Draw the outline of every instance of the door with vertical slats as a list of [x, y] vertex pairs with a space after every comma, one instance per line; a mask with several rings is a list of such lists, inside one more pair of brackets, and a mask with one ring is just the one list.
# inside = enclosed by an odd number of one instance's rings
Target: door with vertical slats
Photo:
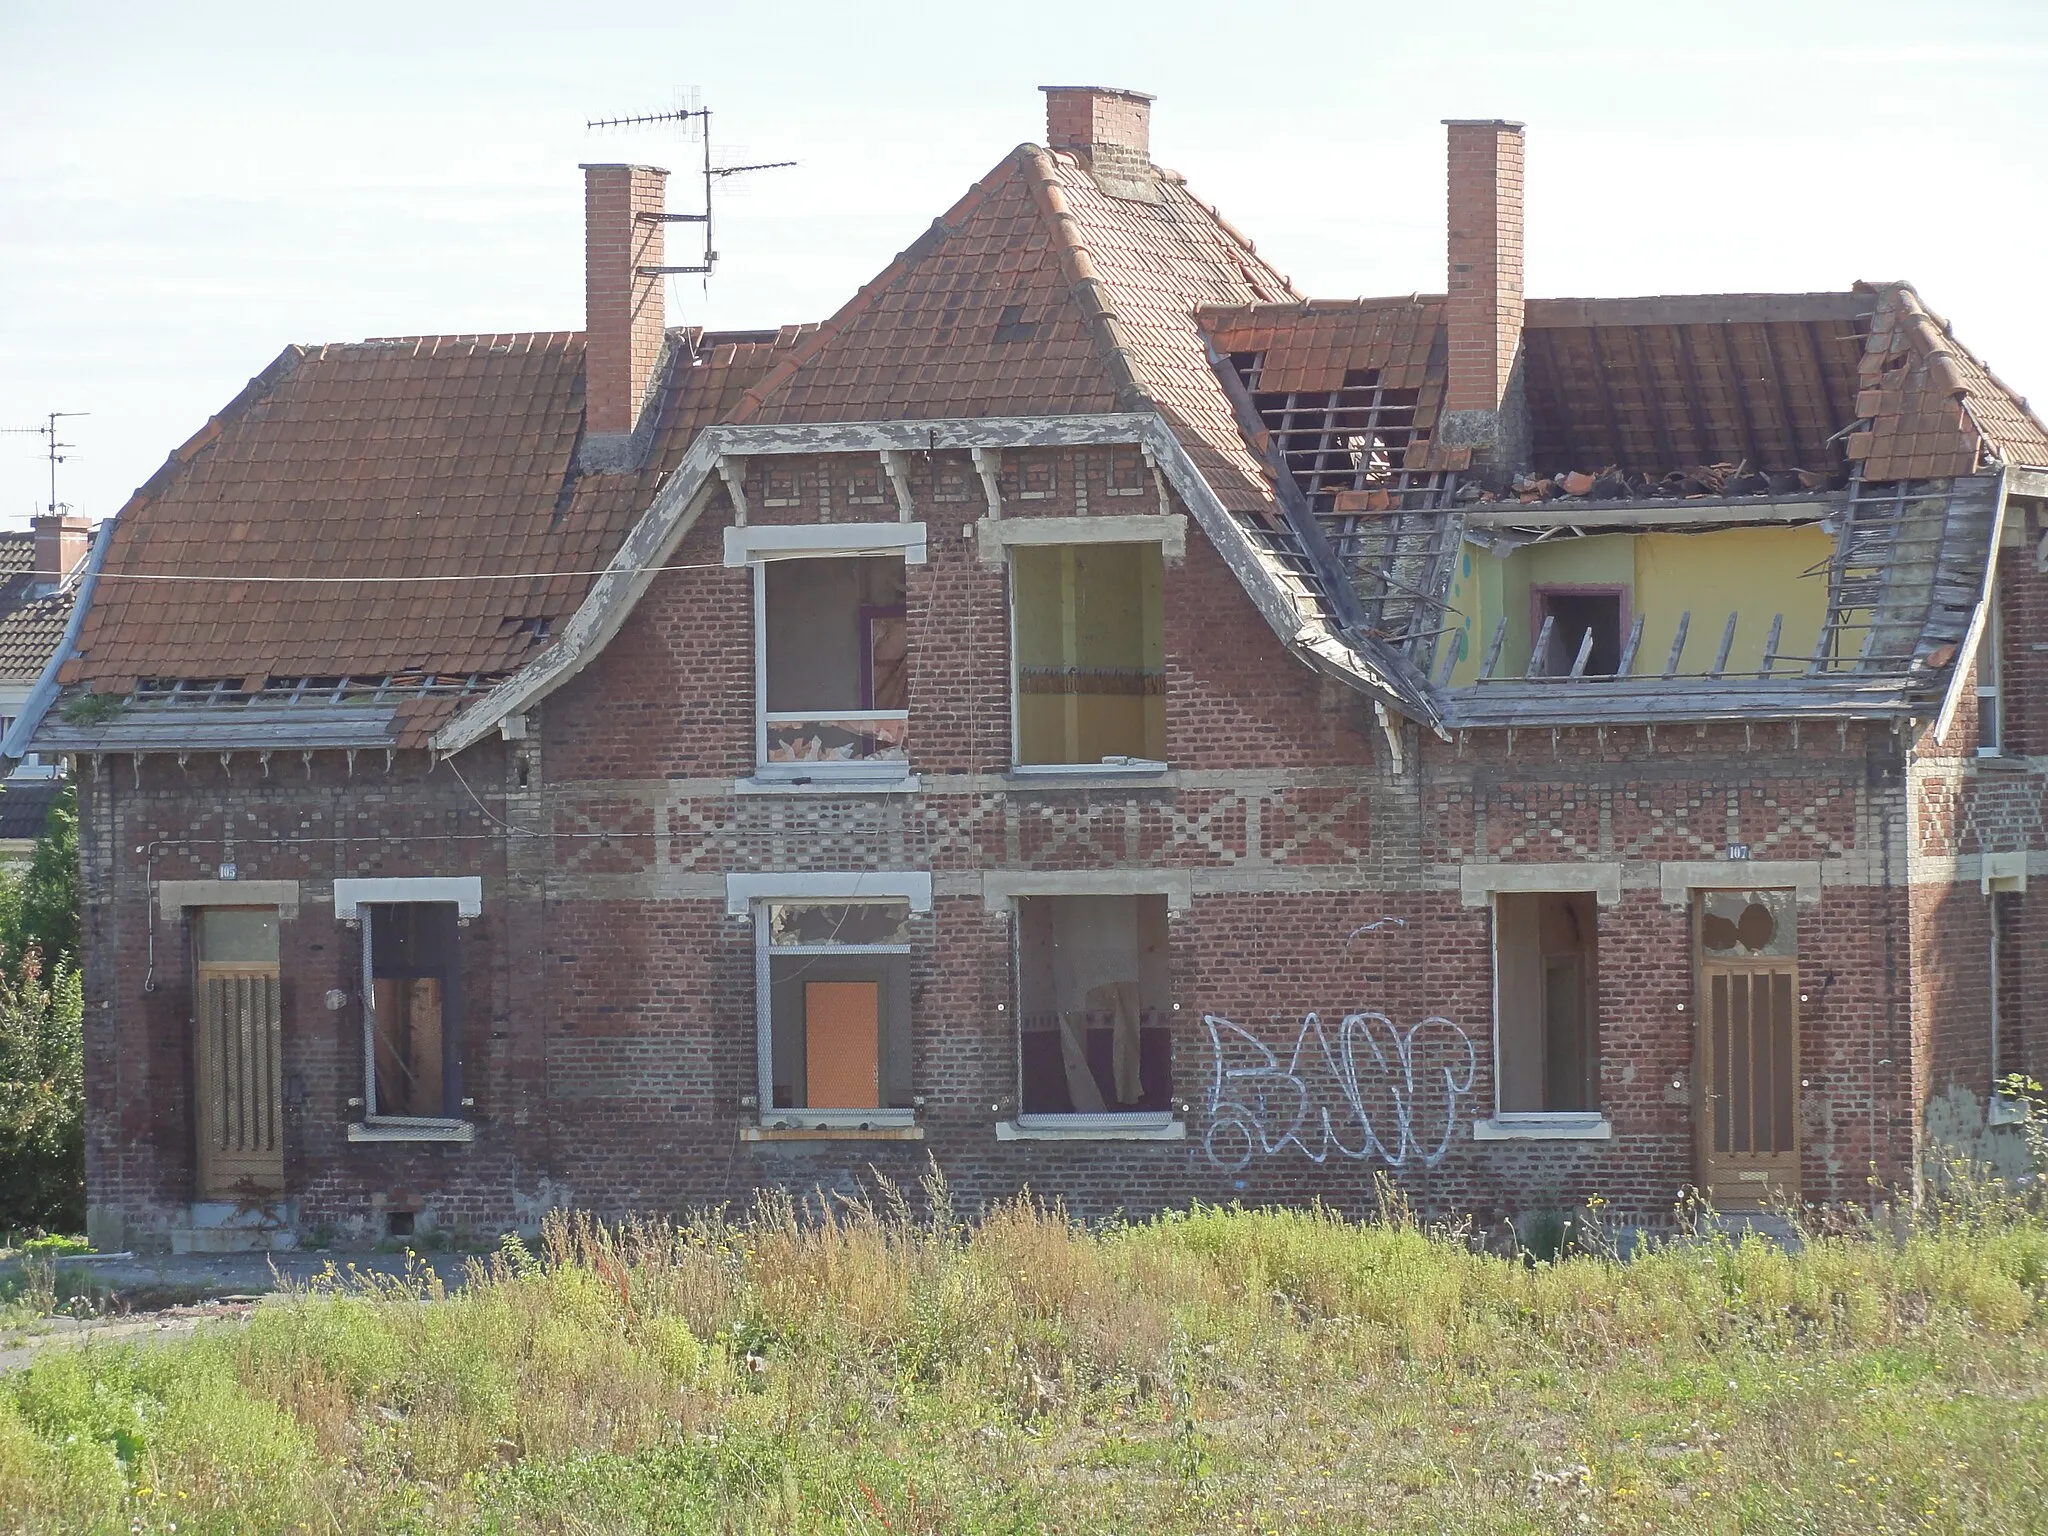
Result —
[[197, 977], [198, 1197], [207, 1201], [277, 1195], [283, 1191], [281, 1020], [278, 973], [274, 966], [201, 964]]
[[1701, 1188], [1719, 1210], [1753, 1209], [1799, 1198], [1799, 1111], [1800, 1081], [1796, 960], [1757, 960], [1703, 963], [1700, 971], [1699, 1044], [1697, 1064], [1703, 1104], [1700, 1126]]

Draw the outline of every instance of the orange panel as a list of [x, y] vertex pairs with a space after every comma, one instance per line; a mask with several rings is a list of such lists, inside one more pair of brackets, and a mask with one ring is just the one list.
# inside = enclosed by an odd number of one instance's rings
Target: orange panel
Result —
[[879, 983], [828, 981], [805, 983], [806, 1063], [806, 1108], [874, 1108], [879, 1106]]

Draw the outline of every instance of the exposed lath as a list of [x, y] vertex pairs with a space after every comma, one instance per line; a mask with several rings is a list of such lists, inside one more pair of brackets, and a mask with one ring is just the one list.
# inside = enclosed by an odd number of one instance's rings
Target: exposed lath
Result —
[[1356, 595], [1359, 622], [1365, 631], [1425, 667], [1436, 635], [1447, 626], [1446, 603], [1463, 522], [1449, 506], [1454, 477], [1404, 467], [1410, 445], [1428, 440], [1428, 429], [1415, 427], [1420, 390], [1385, 388], [1378, 368], [1349, 369], [1340, 389], [1325, 391], [1260, 391], [1263, 354], [1235, 353], [1229, 360], [1267, 434], [1269, 459], [1285, 469], [1324, 531], [1330, 550]]
[[1850, 485], [1836, 551], [1828, 566], [1830, 604], [1808, 673], [1815, 675], [1851, 672], [1863, 675], [1898, 675], [1929, 664], [1934, 651], [1962, 642], [1978, 599], [1996, 508], [1996, 480], [1975, 477], [1867, 484], [1858, 479]]

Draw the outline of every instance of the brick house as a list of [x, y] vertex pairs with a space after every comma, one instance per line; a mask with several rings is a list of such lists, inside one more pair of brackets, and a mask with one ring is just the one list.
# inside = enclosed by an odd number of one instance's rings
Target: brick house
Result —
[[1384, 1171], [1426, 1208], [1508, 1214], [1598, 1195], [1650, 1222], [1695, 1184], [1729, 1207], [1910, 1186], [1933, 1135], [2003, 1156], [1998, 1074], [2045, 1064], [2044, 920], [2022, 893], [2042, 867], [2048, 755], [2048, 432], [1897, 282], [1816, 294], [1524, 300], [1519, 125], [1450, 123], [1448, 295], [1309, 301], [1148, 150], [1149, 97], [1049, 87], [1047, 145], [1017, 147], [826, 323], [734, 335], [665, 326], [662, 171], [586, 166], [588, 330], [290, 347], [163, 467], [96, 542], [82, 626], [50, 673], [60, 697], [7, 740], [79, 762], [87, 930], [89, 1178], [98, 1239], [198, 1247], [530, 1222], [549, 1205], [663, 1209], [941, 1167], [967, 1204], [1030, 1187], [1089, 1215], [1206, 1200], [1369, 1202]]

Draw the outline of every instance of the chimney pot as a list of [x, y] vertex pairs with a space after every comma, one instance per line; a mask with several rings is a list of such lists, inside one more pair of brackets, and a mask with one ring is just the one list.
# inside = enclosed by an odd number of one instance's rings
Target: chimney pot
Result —
[[40, 515], [33, 519], [33, 577], [39, 589], [50, 590], [58, 586], [85, 557], [89, 536], [89, 522], [84, 516], [72, 512], [53, 515]]
[[617, 164], [584, 164], [586, 198], [586, 433], [595, 437], [633, 432], [665, 339], [664, 278], [639, 271], [665, 262], [665, 224], [658, 216], [665, 210], [665, 168]]
[[1096, 156], [1106, 150], [1113, 157], [1128, 157], [1149, 164], [1149, 114], [1153, 96], [1135, 91], [1099, 86], [1041, 86], [1046, 98], [1048, 148]]

